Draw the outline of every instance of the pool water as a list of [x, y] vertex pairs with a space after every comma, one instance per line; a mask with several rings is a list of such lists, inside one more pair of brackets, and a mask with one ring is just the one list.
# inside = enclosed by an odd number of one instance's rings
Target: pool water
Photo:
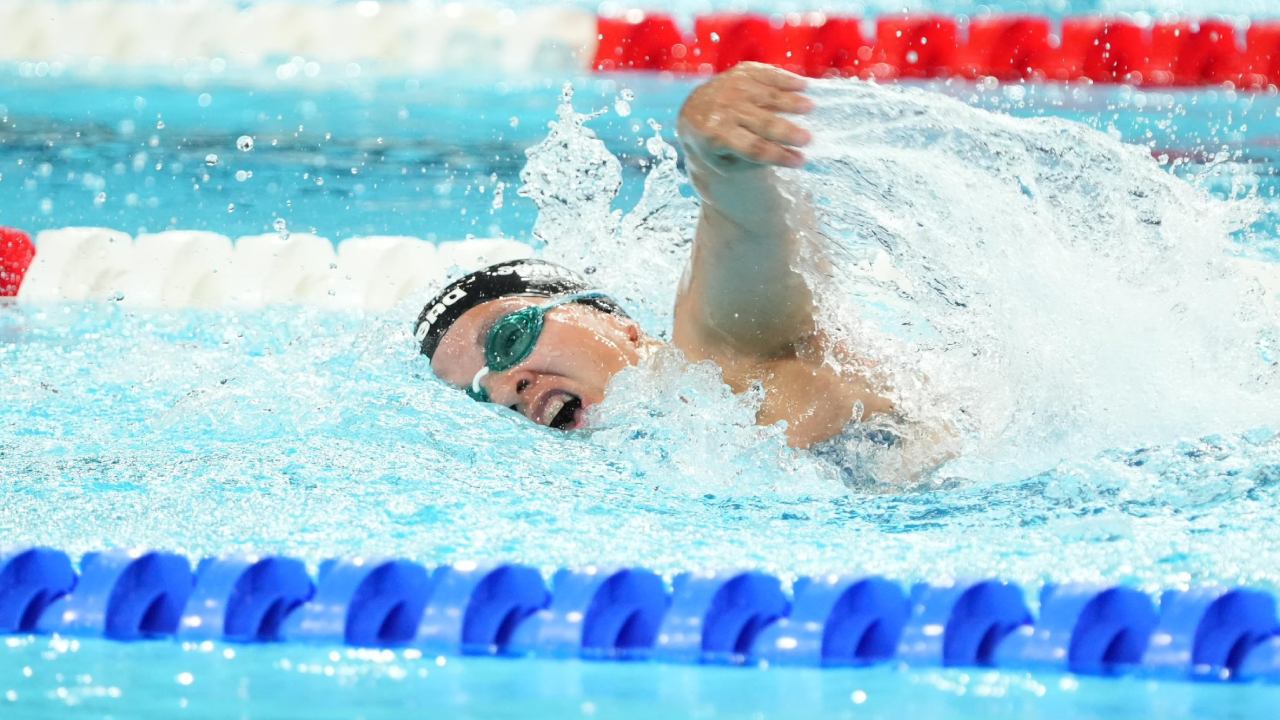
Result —
[[9, 639], [0, 663], [0, 699], [7, 718], [39, 718], [57, 708], [57, 717], [291, 717], [303, 706], [312, 718], [369, 718], [428, 712], [463, 718], [813, 717], [891, 719], [910, 714], [934, 718], [1115, 718], [1148, 714], [1155, 717], [1244, 719], [1268, 717], [1279, 694], [1275, 687], [1153, 682], [1141, 679], [1102, 679], [1045, 673], [1029, 674], [972, 669], [907, 670], [891, 666], [856, 669], [745, 668], [493, 658], [423, 656], [412, 650], [389, 651], [313, 646], [178, 645], [170, 642], [123, 644], [92, 640]]
[[[778, 428], [756, 428], [750, 406], [729, 396], [710, 369], [660, 362], [622, 380], [634, 398], [597, 431], [566, 436], [530, 426], [435, 383], [409, 336], [414, 303], [372, 315], [283, 306], [251, 311], [139, 310], [109, 302], [0, 306], [0, 534], [6, 545], [46, 544], [74, 554], [118, 545], [172, 549], [197, 557], [239, 551], [282, 552], [315, 564], [328, 557], [395, 555], [431, 565], [461, 560], [527, 562], [540, 568], [639, 564], [667, 574], [694, 569], [760, 568], [789, 581], [806, 573], [875, 572], [903, 581], [998, 575], [1034, 591], [1048, 581], [1121, 582], [1147, 590], [1203, 584], [1242, 584], [1278, 591], [1280, 443], [1270, 427], [1223, 427], [1215, 437], [1184, 437], [1051, 463], [1018, 477], [964, 476], [922, 489], [880, 487], [850, 492], [839, 470], [784, 446]], [[310, 81], [278, 82], [210, 69], [65, 73], [37, 79], [9, 66], [0, 71], [0, 222], [32, 231], [75, 225], [102, 225], [133, 233], [174, 228], [211, 230], [231, 236], [272, 231], [276, 221], [335, 240], [370, 234], [407, 234], [438, 241], [480, 236], [530, 237], [537, 207], [518, 192], [527, 149], [545, 138], [561, 97], [561, 81], [483, 77], [396, 77], [329, 69]], [[1265, 716], [1280, 695], [1277, 688], [1081, 678], [1047, 673], [882, 668], [834, 671], [718, 668], [415, 656], [413, 652], [294, 646], [183, 645], [17, 637], [0, 654], [0, 704], [11, 717], [74, 716], [279, 716], [305, 704], [311, 717], [359, 717], [441, 706], [460, 716], [737, 716], [964, 717]], [[1275, 150], [1280, 144], [1280, 98], [1218, 90], [1180, 92], [938, 83], [933, 88], [977, 106], [1017, 115], [1075, 119], [1167, 157], [1171, 171], [1223, 198], [1252, 198], [1261, 211], [1236, 237], [1236, 252], [1266, 261], [1278, 259]], [[588, 124], [621, 162], [622, 190], [612, 206], [627, 211], [642, 195], [654, 119], [667, 136], [690, 82], [621, 76], [573, 79], [578, 110], [609, 109]]]

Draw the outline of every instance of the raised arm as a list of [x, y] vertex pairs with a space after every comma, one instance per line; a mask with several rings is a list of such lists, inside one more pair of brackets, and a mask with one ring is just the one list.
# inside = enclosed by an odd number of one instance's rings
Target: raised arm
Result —
[[811, 224], [808, 204], [793, 197], [780, 184], [773, 166], [800, 167], [806, 162], [797, 148], [809, 143], [809, 133], [783, 117], [781, 113], [805, 113], [813, 103], [802, 95], [805, 79], [767, 65], [746, 62], [695, 89], [680, 112], [678, 130], [690, 177], [703, 202], [690, 265], [682, 282], [675, 310], [674, 341], [694, 359], [775, 359], [794, 355], [797, 344], [811, 337], [814, 331], [814, 302], [802, 277], [793, 269], [803, 234]]

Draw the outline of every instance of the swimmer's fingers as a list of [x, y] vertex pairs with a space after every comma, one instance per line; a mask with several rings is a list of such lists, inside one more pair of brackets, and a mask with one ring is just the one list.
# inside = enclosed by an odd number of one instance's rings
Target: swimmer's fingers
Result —
[[814, 104], [812, 100], [797, 92], [784, 91], [762, 85], [756, 86], [763, 89], [763, 92], [757, 91], [757, 95], [753, 99], [757, 107], [780, 113], [803, 114], [807, 113], [814, 109]]
[[799, 168], [804, 166], [805, 158], [799, 151], [770, 140], [743, 126], [738, 126], [724, 133], [720, 142], [722, 156], [726, 152], [758, 164]]
[[807, 80], [800, 76], [771, 65], [755, 62], [743, 62], [734, 67], [730, 72], [743, 74], [756, 81], [782, 91], [799, 92], [807, 88]]
[[800, 147], [808, 144], [812, 140], [810, 132], [792, 122], [773, 112], [756, 108], [743, 110], [739, 117], [739, 121], [742, 126], [756, 135], [768, 141], [787, 146]]
[[800, 93], [806, 86], [805, 79], [774, 67], [755, 63], [744, 63], [704, 84], [692, 93], [680, 112], [678, 131], [687, 152], [728, 169], [736, 158], [759, 164], [799, 167], [804, 163], [803, 156], [794, 149], [810, 142], [809, 133], [779, 114], [784, 113], [804, 113], [813, 109], [813, 102]]

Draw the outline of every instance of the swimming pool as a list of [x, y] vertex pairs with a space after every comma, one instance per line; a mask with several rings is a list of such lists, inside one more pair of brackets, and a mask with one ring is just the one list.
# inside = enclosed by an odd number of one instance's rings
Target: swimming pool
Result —
[[[17, 304], [0, 312], [5, 400], [0, 406], [0, 472], [5, 488], [0, 527], [6, 545], [46, 544], [74, 554], [122, 546], [172, 549], [196, 558], [245, 551], [286, 554], [314, 565], [330, 557], [396, 556], [432, 565], [464, 561], [528, 563], [539, 568], [641, 565], [667, 575], [689, 570], [761, 569], [789, 580], [806, 574], [874, 572], [903, 581], [998, 576], [1034, 590], [1047, 581], [1121, 583], [1146, 590], [1220, 584], [1280, 590], [1274, 565], [1277, 445], [1271, 432], [1261, 429], [1067, 459], [1026, 477], [960, 477], [937, 489], [848, 493], [833, 470], [787, 450], [703, 374], [671, 372], [665, 386], [700, 398], [686, 411], [647, 397], [594, 436], [566, 437], [531, 429], [433, 383], [409, 339], [412, 302], [375, 314], [290, 305], [240, 310], [144, 309], [117, 302]], [[517, 193], [525, 149], [546, 137], [564, 79], [486, 74], [404, 76], [327, 65], [308, 78], [305, 62], [297, 78], [200, 68], [60, 69], [7, 66], [0, 95], [0, 220], [31, 231], [95, 224], [138, 234], [174, 228], [240, 235], [276, 232], [276, 221], [339, 241], [359, 235], [404, 234], [434, 240], [529, 235], [535, 206]], [[431, 707], [461, 715], [683, 715], [986, 716], [1263, 716], [1276, 702], [1274, 685], [1233, 686], [981, 669], [753, 669], [439, 656], [411, 649], [360, 650], [331, 646], [147, 643], [15, 635], [0, 654], [0, 695], [10, 716], [250, 715], [376, 716]], [[1280, 99], [1234, 92], [937, 84], [945, 94], [1017, 115], [1058, 115], [1081, 120], [1183, 161], [1174, 170], [1226, 197], [1257, 188], [1262, 212], [1239, 246], [1275, 258], [1273, 153]], [[590, 124], [623, 163], [622, 210], [641, 196], [652, 117], [667, 129], [691, 82], [636, 76], [574, 77], [576, 108], [612, 110]]]

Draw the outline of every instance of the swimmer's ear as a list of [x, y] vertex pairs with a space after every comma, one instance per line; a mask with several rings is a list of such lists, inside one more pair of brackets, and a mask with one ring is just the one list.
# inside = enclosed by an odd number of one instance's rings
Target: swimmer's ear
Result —
[[633, 321], [628, 323], [626, 330], [628, 341], [634, 345], [638, 345], [642, 334], [638, 324]]

